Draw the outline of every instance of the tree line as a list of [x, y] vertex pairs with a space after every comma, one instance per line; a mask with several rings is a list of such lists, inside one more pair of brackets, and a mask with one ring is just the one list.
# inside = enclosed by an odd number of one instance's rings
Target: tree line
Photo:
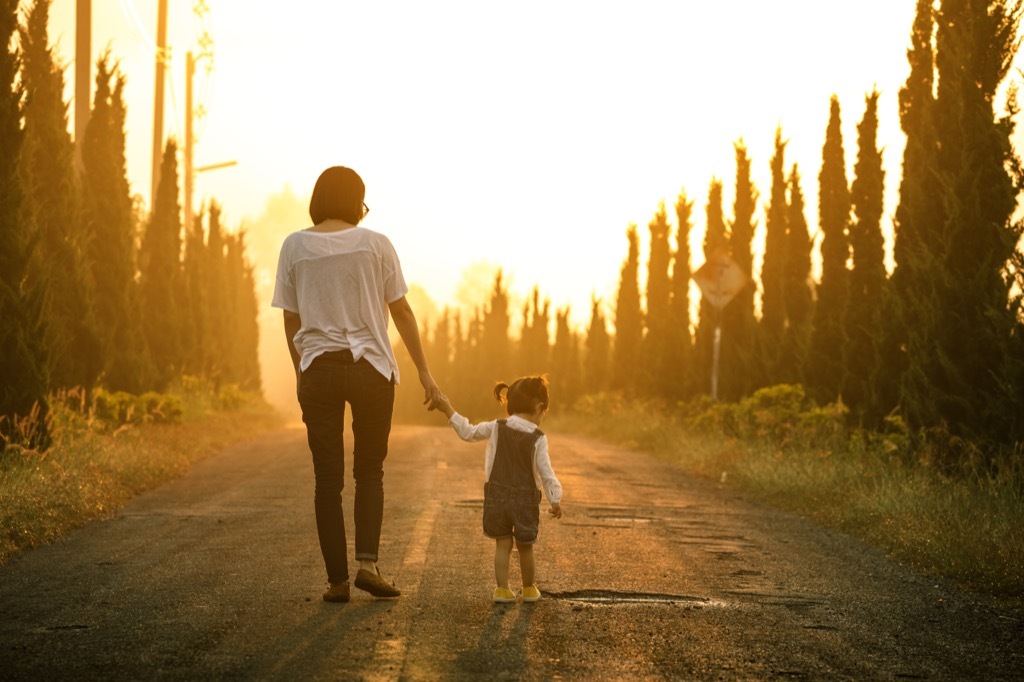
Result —
[[[876, 429], [895, 416], [920, 433], [935, 429], [953, 439], [968, 439], [988, 450], [1024, 441], [1024, 255], [1019, 244], [1024, 224], [1015, 216], [1024, 176], [1011, 140], [1018, 111], [1015, 87], [1009, 87], [1004, 111], [997, 111], [997, 100], [1018, 48], [1022, 1], [918, 0], [907, 56], [912, 70], [899, 93], [899, 118], [906, 140], [896, 213], [893, 219], [895, 269], [886, 270], [882, 227], [885, 175], [877, 140], [879, 92], [867, 94], [857, 131], [853, 179], [848, 177], [839, 100], [833, 95], [817, 181], [821, 272], [815, 279], [811, 266], [814, 246], [804, 207], [804, 179], [798, 167], [785, 162], [786, 141], [779, 128], [770, 162], [771, 184], [763, 207], [765, 238], [760, 272], [755, 272], [754, 243], [760, 193], [751, 180], [751, 160], [742, 139], [735, 143], [735, 200], [727, 216], [721, 179], [712, 179], [704, 208], [703, 254], [690, 254], [689, 239], [698, 207], [684, 189], [674, 203], [674, 231], [663, 203], [650, 221], [646, 290], [640, 292], [639, 229], [630, 224], [612, 321], [604, 318], [602, 301], [593, 300], [589, 327], [579, 332], [568, 326], [569, 308], [553, 311], [536, 288], [521, 312], [511, 311], [500, 272], [488, 302], [467, 320], [451, 309], [427, 325], [428, 354], [438, 382], [468, 413], [492, 414], [486, 382], [534, 372], [548, 372], [558, 403], [566, 405], [588, 392], [612, 390], [675, 401], [691, 400], [709, 392], [715, 326], [722, 332], [720, 397], [735, 401], [771, 384], [798, 383], [820, 404], [842, 401], [856, 424]], [[723, 250], [751, 277], [732, 301], [719, 311], [702, 297], [691, 320], [691, 262]], [[413, 395], [398, 405], [404, 417], [420, 407]], [[509, 338], [512, 315], [518, 315], [519, 338]]]
[[[60, 389], [81, 388], [131, 392], [162, 391], [184, 374], [259, 389], [257, 308], [252, 269], [245, 254], [244, 234], [229, 234], [220, 223], [220, 208], [213, 200], [194, 217], [187, 232], [182, 227], [176, 142], [169, 140], [163, 152], [158, 189], [149, 213], [131, 193], [126, 173], [124, 92], [127, 80], [107, 50], [97, 61], [92, 110], [82, 140], [72, 141], [68, 128], [68, 105], [64, 98], [64, 67], [56, 61], [47, 36], [50, 0], [34, 0], [19, 21], [18, 0], [0, 0], [0, 189], [0, 439], [17, 438], [17, 423], [32, 415], [45, 421], [48, 397]], [[48, 435], [38, 428], [29, 447], [45, 447]]]

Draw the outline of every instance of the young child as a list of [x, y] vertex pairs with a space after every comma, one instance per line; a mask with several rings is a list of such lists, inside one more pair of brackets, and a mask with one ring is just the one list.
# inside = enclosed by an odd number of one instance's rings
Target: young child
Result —
[[497, 586], [492, 597], [495, 603], [516, 602], [516, 596], [509, 586], [509, 565], [513, 542], [518, 549], [523, 585], [522, 596], [523, 602], [536, 602], [541, 596], [535, 582], [535, 564], [533, 545], [537, 538], [540, 512], [541, 488], [550, 505], [549, 514], [556, 519], [562, 516], [560, 505], [562, 487], [551, 467], [546, 437], [539, 427], [548, 406], [548, 384], [545, 376], [530, 376], [518, 379], [510, 385], [499, 383], [494, 388], [494, 398], [506, 405], [508, 418], [473, 425], [463, 416], [456, 413], [446, 395], [431, 403], [431, 409], [439, 409], [446, 414], [452, 427], [463, 440], [471, 442], [487, 439], [485, 466], [485, 490], [483, 520], [483, 533], [496, 541], [494, 564]]

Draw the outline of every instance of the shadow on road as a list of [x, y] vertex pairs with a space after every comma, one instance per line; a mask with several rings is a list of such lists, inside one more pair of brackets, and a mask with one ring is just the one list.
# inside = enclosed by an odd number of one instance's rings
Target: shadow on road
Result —
[[463, 651], [456, 660], [457, 670], [464, 673], [485, 674], [493, 678], [511, 677], [518, 678], [527, 672], [528, 659], [526, 645], [535, 606], [531, 604], [494, 604], [490, 609], [484, 622], [480, 623], [479, 636], [475, 647]]

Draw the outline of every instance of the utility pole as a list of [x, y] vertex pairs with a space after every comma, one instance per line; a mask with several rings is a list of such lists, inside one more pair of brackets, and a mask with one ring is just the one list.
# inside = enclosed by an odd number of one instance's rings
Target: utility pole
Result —
[[155, 89], [152, 168], [152, 183], [150, 199], [150, 211], [154, 210], [158, 184], [160, 179], [160, 168], [163, 151], [163, 129], [165, 70], [166, 64], [169, 60], [169, 53], [166, 46], [167, 38], [167, 20], [168, 4], [167, 0], [159, 0], [158, 5], [157, 38], [157, 45], [155, 75]]
[[185, 138], [184, 161], [184, 232], [187, 238], [191, 230], [193, 218], [193, 183], [194, 179], [193, 162], [193, 146], [194, 142], [193, 133], [194, 108], [193, 101], [193, 80], [195, 68], [195, 59], [191, 50], [186, 53]]
[[91, 112], [91, 0], [77, 0], [76, 7], [75, 107], [74, 111], [75, 125], [75, 164], [82, 171], [82, 147], [85, 137], [85, 132]]
[[[186, 55], [186, 83], [184, 167], [184, 231], [188, 234], [194, 218], [193, 209], [194, 179], [197, 171], [194, 167], [194, 120], [197, 115], [194, 104], [194, 90], [193, 83], [196, 65], [199, 60], [205, 58], [212, 58], [212, 53], [205, 51], [196, 58], [190, 50]], [[225, 164], [217, 164], [213, 167], [202, 168], [197, 170], [209, 170], [235, 164], [233, 161]]]
[[[184, 228], [186, 236], [190, 232], [194, 218], [193, 200], [195, 176], [197, 173], [236, 165], [235, 160], [194, 168], [194, 118], [206, 115], [202, 107], [197, 110], [194, 104], [194, 78], [197, 63], [204, 58], [209, 60], [207, 66], [208, 70], [212, 69], [213, 53], [213, 42], [208, 32], [204, 31], [197, 42], [202, 51], [196, 57], [191, 50], [186, 53], [185, 123], [184, 168]], [[195, 13], [201, 21], [209, 11], [204, 0], [198, 0], [194, 8]]]

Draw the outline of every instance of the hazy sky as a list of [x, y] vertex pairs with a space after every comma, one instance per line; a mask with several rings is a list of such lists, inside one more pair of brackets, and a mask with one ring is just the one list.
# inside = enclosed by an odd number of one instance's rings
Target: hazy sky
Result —
[[[236, 159], [237, 167], [198, 175], [195, 198], [216, 197], [230, 226], [261, 214], [267, 196], [287, 186], [306, 197], [322, 168], [338, 164], [354, 167], [367, 181], [368, 225], [392, 236], [409, 280], [420, 284], [441, 304], [451, 297], [464, 267], [479, 260], [499, 264], [511, 275], [513, 290], [523, 294], [537, 284], [556, 307], [571, 303], [576, 321], [587, 321], [591, 293], [613, 302], [630, 222], [639, 224], [645, 245], [648, 222], [663, 199], [671, 209], [682, 188], [696, 200], [696, 227], [702, 232], [708, 184], [714, 175], [725, 180], [726, 215], [731, 215], [735, 141], [743, 137], [752, 155], [755, 182], [763, 198], [769, 195], [769, 163], [777, 125], [789, 141], [786, 164], [800, 163], [811, 229], [816, 230], [817, 180], [831, 94], [839, 95], [850, 178], [856, 152], [856, 125], [864, 111], [864, 96], [876, 86], [880, 91], [880, 135], [887, 172], [887, 213], [893, 212], [903, 141], [897, 118], [897, 92], [908, 71], [906, 55], [915, 0], [796, 0], [712, 2], [692, 0], [453, 2], [207, 0], [207, 28], [214, 45], [210, 80], [201, 68], [195, 83], [208, 115], [198, 123], [197, 166]], [[129, 177], [133, 191], [149, 198], [157, 0], [93, 0], [93, 56], [108, 46], [127, 76]], [[169, 39], [171, 46], [165, 133], [184, 139], [184, 61], [203, 28], [192, 13], [196, 0], [170, 0]], [[70, 68], [74, 55], [75, 0], [53, 1], [50, 34]], [[281, 236], [306, 224], [280, 225]]]

